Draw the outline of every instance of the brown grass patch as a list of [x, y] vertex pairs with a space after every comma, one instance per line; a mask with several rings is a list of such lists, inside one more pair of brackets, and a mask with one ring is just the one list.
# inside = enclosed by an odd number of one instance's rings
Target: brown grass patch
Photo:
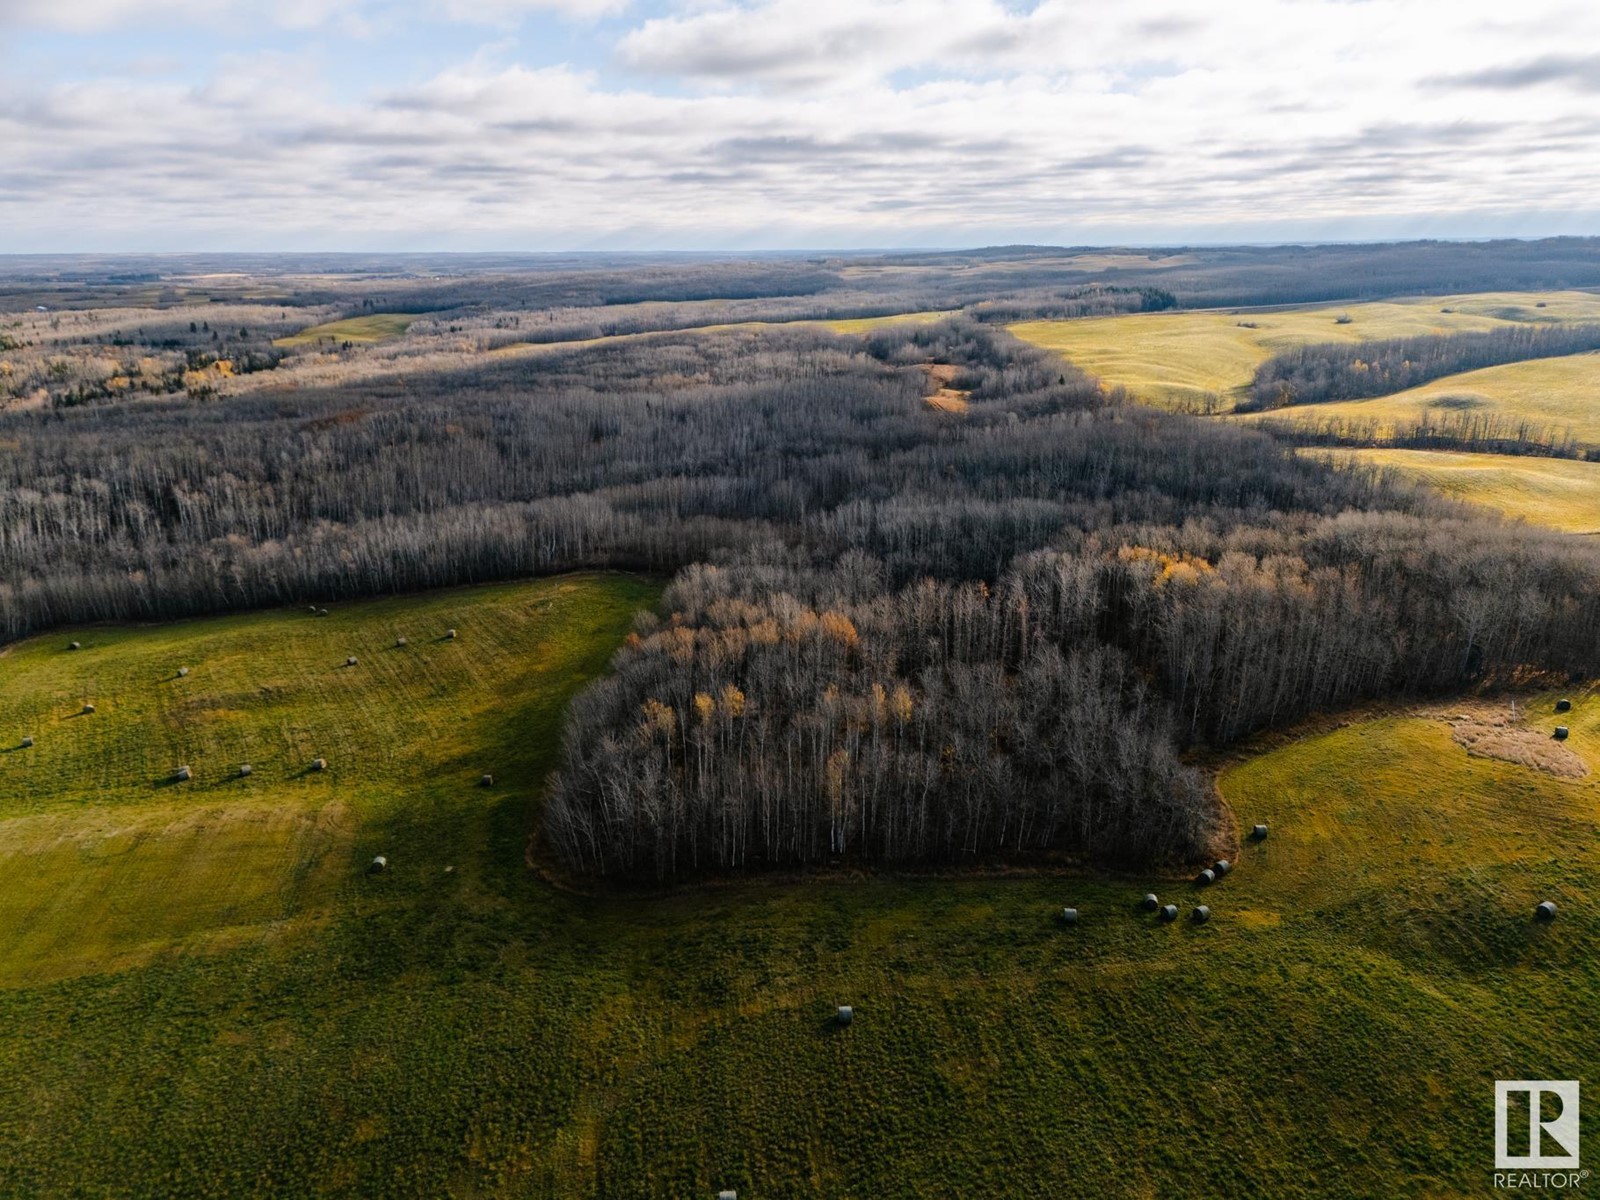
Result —
[[1589, 773], [1583, 759], [1566, 745], [1553, 739], [1548, 731], [1524, 727], [1516, 722], [1507, 704], [1484, 701], [1455, 707], [1451, 710], [1428, 714], [1449, 723], [1453, 739], [1473, 756], [1498, 760], [1528, 767], [1559, 778], [1572, 779], [1582, 778]]
[[965, 413], [969, 407], [970, 392], [952, 386], [959, 373], [959, 368], [953, 364], [929, 363], [923, 365], [923, 369], [938, 389], [924, 401], [935, 410], [948, 413]]

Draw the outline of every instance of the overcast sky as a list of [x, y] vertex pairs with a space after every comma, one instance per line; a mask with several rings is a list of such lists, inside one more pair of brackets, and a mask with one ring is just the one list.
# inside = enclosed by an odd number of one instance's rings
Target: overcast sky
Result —
[[0, 0], [0, 252], [211, 249], [494, 250], [892, 247], [1037, 242], [1174, 242], [1600, 233], [1600, 5], [1591, 0], [1046, 0], [1036, 5], [954, 0], [272, 0]]

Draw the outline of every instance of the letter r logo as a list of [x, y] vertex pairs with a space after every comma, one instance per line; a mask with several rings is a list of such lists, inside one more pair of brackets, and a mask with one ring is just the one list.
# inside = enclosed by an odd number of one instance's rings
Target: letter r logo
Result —
[[[1580, 1126], [1579, 1121], [1580, 1081], [1497, 1081], [1495, 1087], [1495, 1169], [1576, 1169], [1579, 1165]], [[1527, 1122], [1528, 1150], [1526, 1155], [1512, 1154], [1512, 1139], [1516, 1136], [1520, 1150], [1520, 1130], [1513, 1132], [1511, 1116], [1512, 1096], [1526, 1093], [1528, 1108]]]

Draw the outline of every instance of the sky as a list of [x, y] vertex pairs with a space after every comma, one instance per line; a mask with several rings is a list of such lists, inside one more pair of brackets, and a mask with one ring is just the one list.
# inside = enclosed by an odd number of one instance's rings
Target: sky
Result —
[[1152, 244], [1600, 234], [1600, 5], [1590, 0], [1039, 0], [340, 0], [0, 0], [0, 253], [322, 250], [441, 251], [850, 249], [1033, 243]]

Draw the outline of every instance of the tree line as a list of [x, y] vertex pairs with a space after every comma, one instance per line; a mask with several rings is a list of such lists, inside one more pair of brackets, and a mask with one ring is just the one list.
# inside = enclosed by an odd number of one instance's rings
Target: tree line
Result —
[[1444, 335], [1431, 335], [1350, 343], [1320, 343], [1280, 352], [1256, 368], [1247, 399], [1238, 406], [1240, 411], [1257, 411], [1294, 405], [1377, 397], [1403, 391], [1446, 376], [1512, 362], [1582, 353], [1600, 349], [1600, 325], [1524, 324], [1487, 331]]

